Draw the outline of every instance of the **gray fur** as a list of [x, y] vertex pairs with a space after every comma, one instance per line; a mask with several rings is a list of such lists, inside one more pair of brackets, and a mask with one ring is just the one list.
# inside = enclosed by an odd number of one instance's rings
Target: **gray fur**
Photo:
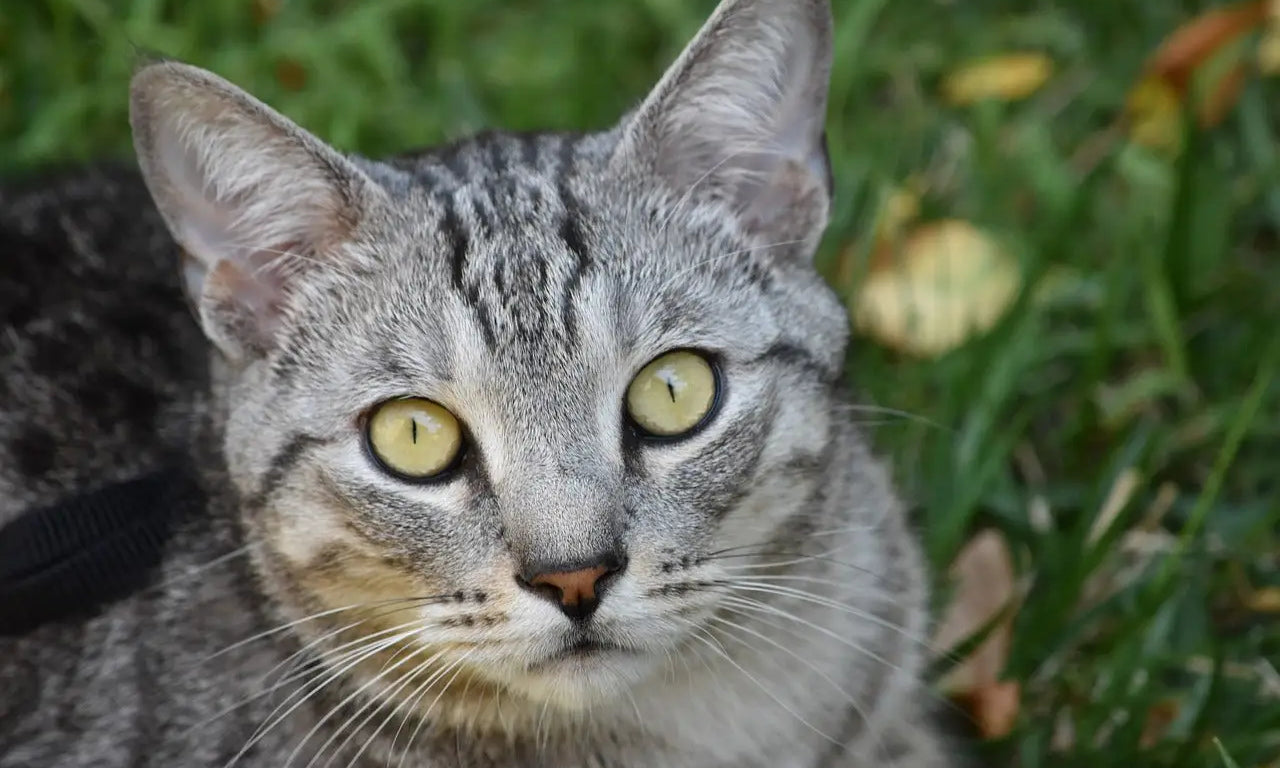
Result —
[[[176, 62], [147, 65], [134, 77], [133, 119], [142, 172], [96, 170], [0, 189], [0, 243], [6, 250], [0, 308], [0, 522], [32, 504], [133, 474], [178, 451], [199, 467], [210, 506], [176, 533], [155, 584], [88, 621], [48, 626], [21, 640], [0, 639], [0, 766], [251, 766], [372, 765], [535, 767], [620, 766], [945, 766], [920, 676], [927, 628], [924, 568], [882, 465], [868, 453], [843, 397], [847, 316], [808, 262], [826, 221], [830, 190], [821, 133], [832, 32], [826, 0], [727, 0], [651, 95], [613, 130], [584, 136], [489, 134], [410, 157], [377, 161], [342, 156], [222, 79]], [[457, 474], [437, 484], [407, 485], [379, 472], [362, 447], [361, 416], [381, 400], [405, 395], [429, 397], [451, 409], [467, 427], [472, 448]], [[686, 346], [715, 354], [726, 385], [721, 409], [707, 427], [680, 442], [644, 443], [627, 426], [621, 406], [630, 377], [657, 354]], [[584, 629], [517, 585], [513, 574], [532, 562], [574, 562], [620, 545], [630, 561]], [[343, 656], [412, 621], [417, 641], [350, 668]], [[584, 658], [557, 655], [574, 638], [626, 648]], [[434, 654], [436, 681], [412, 671]], [[304, 700], [302, 683], [330, 681]]]

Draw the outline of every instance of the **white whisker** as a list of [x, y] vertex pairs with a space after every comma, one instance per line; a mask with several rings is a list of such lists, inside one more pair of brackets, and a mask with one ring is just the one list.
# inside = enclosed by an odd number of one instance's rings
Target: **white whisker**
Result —
[[429, 690], [426, 686], [442, 677], [451, 670], [455, 670], [453, 676], [442, 686], [440, 691], [424, 713], [419, 716], [419, 721], [407, 742], [397, 767], [402, 768], [404, 763], [420, 730], [427, 722], [435, 706], [461, 670], [464, 662], [476, 650], [472, 648], [438, 672], [433, 674], [423, 686], [423, 696]]
[[[754, 684], [767, 696], [783, 709], [794, 717], [804, 726], [825, 740], [833, 744], [841, 746], [839, 742], [813, 725], [774, 693], [757, 678], [749, 672], [736, 661], [721, 647], [708, 643], [709, 647], [726, 662], [735, 668]], [[707, 642], [700, 634], [693, 637]]]
[[[394, 701], [396, 695], [405, 688], [412, 684], [413, 679], [444, 653], [437, 651], [402, 675], [383, 693], [377, 694], [352, 715], [330, 738], [330, 741], [364, 711], [376, 703], [377, 705], [359, 724], [351, 728], [346, 737], [333, 751], [332, 757], [324, 763], [326, 768], [332, 763], [333, 758], [339, 755], [356, 733], [365, 728], [372, 719], [386, 706]], [[366, 751], [378, 734], [390, 719], [390, 714], [370, 735], [348, 763], [348, 767], [355, 765], [361, 755]], [[406, 661], [430, 650], [430, 646], [422, 646], [410, 654], [405, 660]], [[329, 742], [319, 748], [322, 754]]]
[[[387, 669], [380, 672], [359, 686], [331, 708], [325, 715], [316, 722], [290, 754], [284, 764], [285, 768], [292, 764], [293, 760], [312, 737], [335, 713], [373, 686], [386, 675], [408, 661], [408, 659], [404, 659]], [[397, 642], [417, 634], [417, 629], [398, 636]], [[305, 768], [310, 768], [316, 758], [314, 756]], [[321, 751], [331, 742], [327, 741], [321, 746]]]
[[939, 653], [928, 640], [911, 633], [904, 628], [871, 612], [859, 609], [842, 602], [790, 587], [769, 583], [763, 576], [744, 579], [734, 579], [725, 583], [733, 589], [740, 589], [748, 591], [768, 593], [788, 597], [826, 607], [854, 616], [861, 620], [869, 622], [898, 634], [905, 639], [917, 644], [932, 653]]
[[258, 729], [230, 761], [226, 764], [226, 768], [234, 765], [255, 744], [307, 701], [321, 690], [368, 658], [404, 639], [413, 635], [415, 631], [408, 631], [361, 648], [355, 658], [331, 673], [325, 680], [308, 692], [287, 710], [277, 716], [277, 712], [287, 704], [289, 699], [278, 706], [267, 717], [271, 722]]

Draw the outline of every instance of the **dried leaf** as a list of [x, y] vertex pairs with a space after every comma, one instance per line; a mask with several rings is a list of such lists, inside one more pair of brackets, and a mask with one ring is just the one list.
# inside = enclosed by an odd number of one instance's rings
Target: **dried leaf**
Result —
[[1247, 600], [1247, 606], [1250, 611], [1257, 613], [1280, 613], [1280, 587], [1271, 586], [1252, 591]]
[[1011, 101], [1027, 97], [1040, 88], [1052, 74], [1053, 64], [1049, 57], [1039, 53], [1016, 53], [996, 56], [970, 63], [956, 70], [946, 77], [942, 85], [943, 97], [954, 106], [962, 106], [988, 99]]
[[1268, 17], [1268, 0], [1251, 1], [1209, 10], [1176, 29], [1151, 57], [1143, 75], [1127, 98], [1126, 111], [1134, 141], [1151, 147], [1177, 152], [1182, 144], [1182, 112], [1184, 103], [1192, 103], [1200, 126], [1208, 128], [1219, 124], [1236, 104], [1246, 82], [1250, 49], [1250, 36]]
[[1175, 699], [1163, 699], [1153, 704], [1147, 711], [1140, 737], [1140, 746], [1145, 750], [1149, 750], [1155, 747], [1163, 739], [1169, 728], [1177, 718], [1181, 707], [1179, 701]]
[[1144, 146], [1172, 153], [1180, 151], [1183, 142], [1182, 99], [1174, 87], [1160, 76], [1148, 76], [1139, 82], [1129, 93], [1126, 104], [1126, 114], [1130, 127], [1130, 134], [1133, 141]]
[[[891, 266], [896, 243], [900, 242], [906, 229], [919, 216], [924, 182], [917, 176], [912, 176], [901, 185], [890, 190], [877, 211], [871, 230], [872, 234], [868, 268], [873, 271]], [[843, 286], [852, 285], [859, 277], [862, 252], [860, 242], [852, 242], [845, 247], [840, 254], [834, 269], [836, 284]]]
[[890, 347], [919, 356], [936, 356], [956, 348], [973, 336], [991, 328], [1010, 306], [1022, 283], [1018, 263], [991, 238], [964, 220], [945, 220], [921, 226], [910, 233], [899, 248], [874, 254], [871, 272], [851, 298], [854, 318], [860, 329]]
[[952, 565], [950, 572], [955, 588], [954, 596], [935, 633], [934, 646], [940, 649], [952, 648], [986, 627], [1003, 612], [1009, 611], [973, 653], [951, 670], [941, 682], [941, 689], [965, 705], [986, 738], [999, 738], [1011, 732], [1019, 710], [1020, 686], [1016, 681], [1006, 681], [999, 679], [1008, 660], [1012, 631], [1013, 607], [1018, 598], [1011, 554], [1002, 535], [995, 530], [984, 530], [968, 542]]
[[307, 79], [307, 73], [302, 64], [295, 59], [280, 59], [276, 64], [275, 73], [277, 80], [287, 91], [299, 91], [306, 87]]
[[1264, 22], [1268, 14], [1268, 0], [1250, 0], [1233, 5], [1211, 9], [1182, 25], [1168, 36], [1152, 57], [1148, 65], [1148, 73], [1163, 78], [1182, 94], [1187, 94], [1194, 73], [1221, 49]]
[[1003, 681], [980, 688], [969, 694], [959, 697], [960, 701], [965, 704], [969, 714], [982, 736], [988, 739], [1000, 739], [1012, 732], [1020, 710], [1021, 694], [1021, 685], [1016, 681]]
[[1260, 72], [1265, 75], [1273, 75], [1280, 74], [1280, 3], [1276, 0], [1271, 0], [1268, 4], [1268, 16], [1263, 34], [1259, 42], [1256, 54], [1257, 66]]
[[278, 14], [281, 9], [283, 4], [283, 0], [254, 0], [252, 7], [252, 15], [255, 23], [260, 26], [269, 22]]

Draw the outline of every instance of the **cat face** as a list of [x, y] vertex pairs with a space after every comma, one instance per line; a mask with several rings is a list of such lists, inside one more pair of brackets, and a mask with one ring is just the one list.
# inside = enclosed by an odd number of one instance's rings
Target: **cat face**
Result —
[[188, 66], [161, 62], [138, 72], [132, 94], [139, 160], [158, 206], [182, 249], [187, 288], [202, 326], [224, 362], [214, 392], [226, 415], [225, 453], [266, 587], [295, 625], [335, 665], [394, 696], [427, 708], [438, 691], [464, 679], [475, 697], [502, 690], [539, 705], [583, 708], [648, 679], [692, 644], [722, 601], [723, 554], [784, 544], [820, 492], [847, 324], [841, 307], [808, 263], [826, 220], [830, 190], [822, 136], [831, 25], [825, 1], [743, 0], [725, 2], [644, 103], [611, 131], [583, 136], [489, 134], [415, 157], [378, 163], [341, 156], [227, 82]]

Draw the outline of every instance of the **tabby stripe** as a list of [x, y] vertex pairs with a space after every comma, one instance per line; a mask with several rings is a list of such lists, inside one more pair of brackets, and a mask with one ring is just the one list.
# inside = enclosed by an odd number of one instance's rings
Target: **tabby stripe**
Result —
[[296, 434], [287, 441], [282, 449], [271, 458], [267, 471], [259, 488], [249, 499], [249, 509], [260, 509], [265, 506], [278, 488], [296, 466], [298, 462], [307, 451], [326, 442], [321, 438], [304, 434]]
[[521, 160], [523, 165], [531, 172], [535, 172], [538, 168], [538, 138], [537, 134], [520, 134], [518, 137]]
[[583, 211], [581, 203], [571, 190], [570, 183], [575, 164], [574, 159], [577, 144], [575, 138], [567, 137], [561, 142], [557, 172], [557, 191], [564, 209], [564, 214], [559, 233], [566, 246], [577, 259], [573, 271], [565, 283], [561, 300], [562, 322], [568, 338], [573, 340], [577, 335], [576, 319], [572, 310], [573, 297], [589, 264], [589, 258], [582, 228]]
[[443, 209], [441, 226], [451, 253], [452, 275], [452, 283], [455, 290], [460, 294], [465, 294], [464, 278], [466, 266], [466, 259], [469, 248], [469, 237], [462, 224], [455, 209], [451, 195], [439, 195], [438, 200]]
[[840, 374], [839, 370], [834, 371], [825, 365], [804, 348], [794, 343], [786, 341], [777, 341], [761, 354], [747, 361], [747, 365], [756, 365], [768, 362], [801, 368], [815, 375], [825, 382], [830, 382], [836, 379]]
[[487, 314], [479, 304], [478, 290], [473, 286], [468, 286], [466, 279], [467, 258], [470, 248], [470, 237], [465, 226], [458, 215], [452, 196], [446, 193], [437, 195], [436, 199], [442, 209], [441, 226], [451, 254], [451, 282], [454, 289], [475, 313], [488, 347], [492, 349], [495, 345], [493, 324]]

